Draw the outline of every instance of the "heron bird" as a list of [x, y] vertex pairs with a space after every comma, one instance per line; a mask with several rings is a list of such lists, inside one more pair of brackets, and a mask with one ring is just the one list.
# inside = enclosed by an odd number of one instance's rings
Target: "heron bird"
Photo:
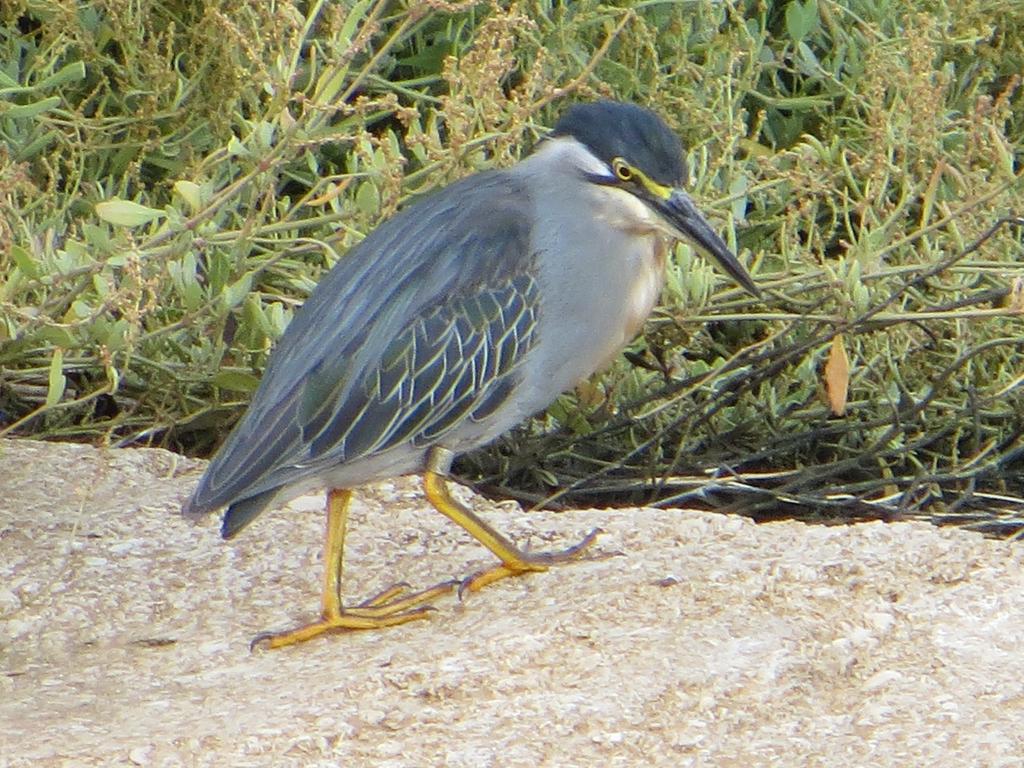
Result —
[[[331, 631], [373, 629], [424, 618], [433, 600], [455, 588], [474, 590], [508, 576], [538, 571], [579, 556], [595, 537], [593, 532], [573, 547], [555, 552], [525, 552], [452, 497], [446, 484], [454, 455], [484, 445], [553, 402], [557, 396], [609, 363], [639, 331], [661, 293], [670, 245], [688, 239], [710, 255], [744, 290], [759, 294], [752, 278], [682, 189], [686, 173], [680, 139], [656, 113], [634, 104], [603, 101], [572, 105], [530, 155], [508, 169], [479, 172], [411, 204], [380, 225], [349, 252], [320, 281], [276, 345], [250, 406], [207, 467], [184, 511], [194, 517], [225, 507], [221, 536], [233, 538], [261, 512], [310, 491], [327, 489], [321, 617], [297, 628], [260, 634], [253, 642], [281, 648]], [[342, 573], [350, 489], [383, 478], [421, 474], [427, 500], [497, 556], [499, 563], [460, 582], [450, 581], [416, 592], [400, 584], [353, 606], [342, 603]]]

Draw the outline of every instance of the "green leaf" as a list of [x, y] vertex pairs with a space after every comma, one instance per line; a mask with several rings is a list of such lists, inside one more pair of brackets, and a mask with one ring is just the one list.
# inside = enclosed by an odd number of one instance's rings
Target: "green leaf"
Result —
[[40, 154], [61, 137], [60, 132], [53, 130], [37, 136], [26, 145], [20, 147], [17, 151], [16, 157], [19, 163], [33, 158]]
[[215, 375], [212, 380], [213, 385], [220, 388], [238, 392], [249, 393], [254, 392], [259, 383], [259, 378], [251, 374], [240, 371], [236, 371], [222, 370]]
[[228, 143], [227, 150], [229, 155], [233, 157], [246, 157], [250, 155], [249, 151], [241, 141], [237, 137], [232, 136]]
[[111, 200], [95, 204], [96, 214], [103, 220], [114, 225], [132, 227], [148, 223], [166, 215], [163, 211], [147, 207], [134, 202], [115, 198]]
[[67, 329], [59, 326], [47, 326], [39, 330], [38, 335], [39, 339], [63, 347], [77, 347], [78, 342], [75, 336]]
[[748, 198], [747, 194], [749, 187], [749, 183], [747, 177], [742, 174], [738, 174], [732, 181], [729, 186], [729, 193], [733, 200], [731, 206], [733, 218], [738, 222], [745, 222], [748, 203]]
[[817, 76], [822, 72], [823, 68], [813, 51], [806, 43], [801, 40], [797, 45], [797, 49], [798, 55], [797, 59], [800, 65], [800, 69], [802, 73], [808, 76]]
[[818, 25], [818, 11], [817, 0], [809, 0], [805, 3], [794, 0], [787, 5], [785, 13], [785, 20], [787, 32], [794, 42], [798, 42], [808, 35]]
[[275, 131], [275, 127], [274, 123], [267, 121], [261, 121], [254, 124], [253, 135], [259, 148], [264, 149], [268, 149], [273, 146]]
[[[318, 77], [313, 97], [314, 103], [320, 104], [332, 103], [344, 90], [349, 70], [347, 63], [339, 66], [330, 66]], [[366, 21], [373, 0], [358, 0], [347, 13], [335, 38], [337, 44], [342, 50], [348, 45], [357, 33], [360, 23]]]
[[251, 291], [253, 278], [253, 272], [248, 272], [239, 279], [225, 288], [222, 294], [225, 309], [232, 309], [241, 303]]
[[578, 407], [570, 397], [564, 396], [559, 398], [547, 408], [547, 416], [555, 419], [558, 423], [572, 430], [575, 434], [582, 435], [589, 434], [593, 429]]
[[86, 77], [86, 68], [84, 62], [80, 61], [76, 61], [65, 66], [36, 85], [37, 89], [50, 89], [81, 80]]
[[266, 323], [265, 332], [269, 338], [276, 340], [282, 335], [290, 319], [290, 313], [285, 312], [284, 305], [280, 302], [275, 302], [267, 306], [262, 316]]
[[343, 22], [337, 36], [338, 43], [349, 44], [356, 33], [359, 23], [366, 20], [370, 6], [372, 5], [372, 0], [358, 0], [350, 9]]
[[372, 215], [378, 212], [380, 207], [380, 195], [375, 184], [371, 181], [367, 180], [360, 185], [356, 193], [355, 200], [357, 208], [365, 214]]
[[29, 104], [17, 105], [0, 104], [0, 116], [7, 118], [21, 118], [32, 117], [47, 111], [57, 108], [61, 103], [61, 97], [53, 96]]
[[94, 311], [93, 307], [86, 301], [79, 299], [73, 301], [65, 314], [66, 322], [72, 322], [89, 317]]
[[105, 345], [111, 353], [117, 352], [127, 347], [129, 336], [131, 330], [128, 322], [123, 318], [102, 326], [97, 325], [94, 333], [96, 340]]
[[[111, 254], [117, 250], [112, 240], [109, 227], [96, 223], [82, 222], [82, 237], [86, 244], [76, 243], [74, 247], [81, 248], [85, 255], [80, 260], [84, 263], [91, 262], [99, 254]], [[69, 243], [68, 251], [73, 248]]]
[[39, 279], [40, 275], [38, 264], [29, 252], [21, 246], [12, 243], [10, 250], [11, 256], [17, 267], [28, 277], [32, 279]]
[[46, 406], [51, 407], [58, 403], [61, 399], [65, 391], [67, 382], [66, 378], [63, 374], [63, 349], [57, 348], [54, 352], [49, 369], [48, 382], [48, 389], [46, 399]]
[[205, 298], [204, 290], [197, 277], [197, 261], [195, 255], [191, 252], [187, 252], [180, 261], [171, 261], [167, 263], [168, 270], [177, 291], [182, 298], [188, 311], [194, 311], [204, 302]]
[[191, 181], [184, 180], [180, 180], [174, 183], [173, 188], [178, 195], [183, 198], [193, 212], [198, 211], [202, 206], [202, 190], [199, 185]]

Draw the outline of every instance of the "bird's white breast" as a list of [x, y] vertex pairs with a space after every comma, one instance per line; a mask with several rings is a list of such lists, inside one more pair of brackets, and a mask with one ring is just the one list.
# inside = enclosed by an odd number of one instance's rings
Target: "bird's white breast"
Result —
[[535, 196], [536, 213], [533, 242], [536, 249], [542, 297], [539, 331], [544, 340], [529, 371], [541, 401], [541, 392], [550, 392], [554, 385], [567, 390], [597, 370], [606, 367], [637, 334], [659, 298], [664, 281], [668, 241], [655, 213], [630, 193], [585, 179], [585, 173], [607, 175], [609, 169], [572, 140], [554, 139], [519, 166]]

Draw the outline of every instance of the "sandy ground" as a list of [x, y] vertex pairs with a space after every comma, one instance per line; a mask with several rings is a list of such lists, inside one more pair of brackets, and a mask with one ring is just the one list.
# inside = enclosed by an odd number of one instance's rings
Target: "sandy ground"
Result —
[[[294, 766], [1020, 766], [1024, 755], [1024, 677], [1020, 671], [1024, 618], [1021, 548], [919, 523], [824, 528], [786, 522], [763, 525], [712, 514], [641, 509], [524, 514], [513, 506], [470, 500], [503, 530], [533, 548], [562, 546], [597, 525], [604, 529], [593, 559], [498, 584], [465, 599], [442, 598], [429, 620], [379, 632], [334, 635], [286, 650], [249, 652], [249, 639], [260, 630], [286, 627], [316, 613], [322, 521], [318, 499], [306, 498], [260, 519], [234, 543], [219, 541], [215, 518], [195, 527], [176, 514], [202, 465], [158, 450], [102, 451], [82, 446], [0, 441], [0, 765]], [[365, 488], [353, 504], [349, 551], [349, 594], [362, 598], [401, 578], [422, 586], [488, 565], [488, 554], [425, 505], [413, 480]]]

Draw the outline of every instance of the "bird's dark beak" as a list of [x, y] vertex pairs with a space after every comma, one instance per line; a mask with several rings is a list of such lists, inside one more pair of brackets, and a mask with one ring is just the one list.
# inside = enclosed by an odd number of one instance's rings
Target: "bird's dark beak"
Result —
[[718, 234], [714, 231], [687, 194], [679, 189], [673, 189], [668, 198], [659, 200], [658, 207], [665, 220], [676, 230], [680, 238], [691, 241], [713, 257], [729, 275], [743, 288], [755, 297], [760, 298], [761, 294], [750, 275]]

